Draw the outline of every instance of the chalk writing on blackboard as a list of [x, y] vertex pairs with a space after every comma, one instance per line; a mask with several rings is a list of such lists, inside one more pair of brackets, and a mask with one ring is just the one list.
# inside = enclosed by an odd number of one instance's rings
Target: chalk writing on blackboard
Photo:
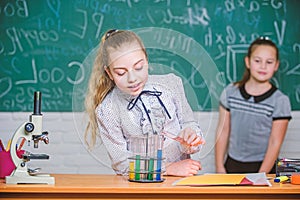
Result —
[[[31, 111], [33, 91], [40, 90], [43, 94], [43, 111], [66, 112], [83, 110], [73, 110], [73, 100], [75, 93], [77, 101], [83, 101], [85, 94], [85, 88], [75, 91], [74, 87], [83, 84], [88, 78], [88, 70], [84, 63], [85, 59], [98, 45], [102, 34], [108, 29], [113, 28], [135, 30], [140, 29], [147, 30], [152, 27], [171, 30], [180, 33], [176, 39], [171, 33], [164, 35], [153, 31], [153, 35], [163, 48], [148, 49], [149, 59], [154, 65], [150, 73], [176, 72], [181, 76], [188, 92], [188, 98], [194, 110], [199, 111], [209, 111], [217, 109], [214, 104], [218, 97], [220, 88], [230, 82], [240, 79], [244, 66], [243, 61], [247, 47], [255, 38], [262, 35], [270, 37], [279, 46], [281, 66], [272, 81], [290, 98], [293, 110], [300, 110], [299, 92], [300, 60], [300, 26], [299, 13], [300, 2], [296, 0], [252, 0], [248, 1], [234, 0], [224, 0], [220, 2], [188, 0], [179, 1], [167, 0], [106, 0], [100, 1], [82, 0], [78, 1], [64, 0], [48, 0], [44, 1], [24, 0], [1, 0], [0, 5], [0, 61], [0, 111]], [[213, 61], [217, 67], [217, 73], [211, 74], [209, 78], [205, 77], [200, 73], [204, 68], [208, 68], [210, 62], [193, 47], [192, 41], [201, 45]], [[181, 48], [185, 55], [171, 51], [175, 48]], [[192, 63], [185, 56], [192, 56], [196, 61]]]

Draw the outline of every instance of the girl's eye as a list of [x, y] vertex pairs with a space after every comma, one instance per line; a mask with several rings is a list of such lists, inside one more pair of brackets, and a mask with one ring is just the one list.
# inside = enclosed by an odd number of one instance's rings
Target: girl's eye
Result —
[[144, 66], [145, 65], [137, 65], [135, 68], [135, 70], [142, 70]]
[[115, 72], [118, 76], [122, 76], [127, 72], [125, 70], [121, 70], [117, 69], [119, 70], [115, 70]]

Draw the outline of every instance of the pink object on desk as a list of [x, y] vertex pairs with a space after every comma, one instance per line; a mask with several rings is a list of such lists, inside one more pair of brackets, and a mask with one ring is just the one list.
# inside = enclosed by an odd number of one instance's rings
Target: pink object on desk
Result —
[[[15, 166], [10, 155], [10, 151], [0, 151], [0, 178], [5, 178], [5, 176], [9, 176], [15, 168]], [[26, 152], [23, 150], [18, 150], [17, 153], [18, 157], [21, 158], [21, 156]]]

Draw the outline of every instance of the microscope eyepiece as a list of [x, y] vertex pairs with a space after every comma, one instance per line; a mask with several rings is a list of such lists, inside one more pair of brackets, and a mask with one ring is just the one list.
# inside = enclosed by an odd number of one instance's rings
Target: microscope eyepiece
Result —
[[40, 91], [36, 91], [35, 93], [34, 91], [34, 108], [33, 115], [41, 115], [41, 93]]

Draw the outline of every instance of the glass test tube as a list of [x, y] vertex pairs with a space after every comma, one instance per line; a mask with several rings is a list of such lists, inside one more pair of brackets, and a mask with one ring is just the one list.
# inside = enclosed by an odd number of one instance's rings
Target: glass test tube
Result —
[[158, 135], [157, 134], [156, 141], [157, 149], [156, 147], [157, 153], [157, 161], [156, 165], [157, 163], [156, 170], [156, 180], [161, 180], [161, 176], [162, 170], [161, 171], [162, 165], [162, 154], [163, 142], [163, 138]]
[[141, 159], [140, 155], [137, 154], [135, 157], [135, 180], [140, 180], [140, 157]]
[[129, 178], [130, 180], [134, 180], [135, 179], [135, 175], [134, 170], [135, 170], [134, 161], [131, 160], [129, 163]]
[[148, 174], [147, 179], [151, 181], [152, 180], [153, 180], [154, 164], [154, 162], [155, 154], [154, 154], [156, 146], [155, 144], [156, 140], [155, 142], [156, 135], [151, 135], [149, 138], [149, 152], [148, 156], [149, 154], [148, 169]]

